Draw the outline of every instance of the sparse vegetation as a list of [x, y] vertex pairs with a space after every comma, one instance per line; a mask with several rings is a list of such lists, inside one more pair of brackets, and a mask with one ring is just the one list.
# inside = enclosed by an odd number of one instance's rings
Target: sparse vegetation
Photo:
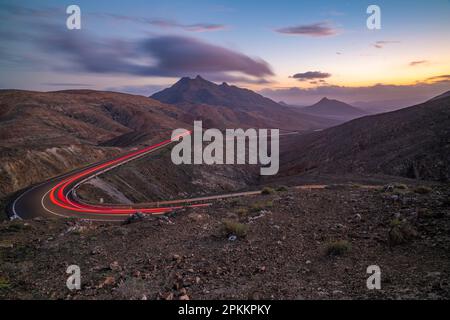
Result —
[[349, 251], [351, 247], [350, 243], [346, 240], [336, 240], [338, 241], [329, 242], [326, 247], [326, 254], [329, 255], [340, 255], [344, 254]]
[[0, 291], [6, 290], [10, 289], [11, 285], [9, 281], [5, 278], [0, 276]]
[[262, 195], [267, 195], [274, 194], [275, 192], [275, 190], [273, 188], [269, 187], [265, 187], [261, 192]]
[[240, 223], [236, 221], [226, 219], [224, 220], [223, 221], [223, 225], [227, 235], [232, 234], [233, 234], [239, 237], [244, 237], [246, 236], [248, 231], [248, 227], [246, 224]]
[[405, 239], [399, 227], [394, 227], [390, 229], [389, 234], [389, 244], [392, 245], [397, 245], [405, 243], [406, 240]]
[[276, 188], [276, 191], [279, 192], [283, 192], [288, 191], [288, 187], [286, 186], [280, 186]]
[[237, 214], [241, 217], [246, 216], [248, 213], [248, 209], [244, 208], [238, 208], [236, 211]]
[[252, 204], [250, 208], [251, 211], [254, 212], [260, 211], [271, 207], [273, 206], [273, 201], [269, 200], [267, 201], [260, 201]]
[[433, 190], [429, 187], [425, 186], [417, 186], [413, 191], [418, 194], [427, 194], [431, 192]]
[[396, 227], [400, 225], [401, 225], [401, 223], [400, 219], [396, 218], [394, 219], [390, 222], [390, 226], [392, 227]]
[[264, 202], [263, 203], [263, 207], [268, 208], [273, 207], [273, 201], [269, 200]]
[[12, 242], [13, 241], [5, 240], [1, 240], [0, 243], [0, 248], [12, 248], [14, 246]]
[[398, 219], [393, 219], [390, 223], [391, 228], [390, 228], [388, 236], [390, 246], [404, 244], [417, 237], [417, 232], [414, 228], [410, 223], [406, 221], [402, 221]]
[[3, 228], [2, 229], [6, 232], [14, 233], [22, 230], [26, 230], [31, 229], [31, 226], [27, 223], [19, 220], [15, 220], [8, 224]]
[[408, 188], [406, 184], [400, 183], [394, 183], [394, 188], [402, 190], [407, 190]]

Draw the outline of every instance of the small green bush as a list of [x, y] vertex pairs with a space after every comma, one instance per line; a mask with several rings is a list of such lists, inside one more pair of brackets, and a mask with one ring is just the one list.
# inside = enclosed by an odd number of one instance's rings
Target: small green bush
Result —
[[390, 226], [393, 227], [395, 227], [401, 225], [401, 221], [398, 219], [397, 218], [393, 219], [390, 223]]
[[328, 243], [326, 247], [326, 254], [329, 255], [340, 255], [344, 254], [349, 251], [351, 247], [350, 243], [346, 240], [339, 240]]
[[283, 192], [288, 191], [288, 187], [284, 186], [280, 186], [276, 188], [276, 191], [279, 192]]
[[269, 187], [265, 187], [261, 192], [262, 195], [269, 195], [274, 193], [275, 191], [274, 189]]
[[237, 222], [235, 221], [227, 220], [223, 220], [223, 225], [227, 235], [232, 234], [233, 234], [239, 237], [245, 237], [247, 234], [248, 230], [248, 226], [242, 223]]
[[411, 224], [406, 221], [401, 221], [397, 219], [391, 220], [391, 227], [388, 234], [389, 244], [392, 246], [406, 243], [417, 237], [418, 234], [415, 228]]
[[3, 277], [0, 277], [0, 291], [10, 289], [11, 285], [7, 279]]
[[404, 237], [400, 227], [396, 226], [396, 227], [391, 228], [389, 232], [389, 244], [392, 245], [397, 245], [405, 243], [406, 241]]

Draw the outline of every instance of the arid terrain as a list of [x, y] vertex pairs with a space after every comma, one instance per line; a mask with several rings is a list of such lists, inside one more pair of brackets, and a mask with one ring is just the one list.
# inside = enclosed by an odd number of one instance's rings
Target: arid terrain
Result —
[[[359, 185], [331, 185], [323, 189], [282, 189], [263, 195], [217, 202], [210, 207], [182, 210], [165, 217], [151, 217], [130, 224], [118, 225], [92, 223], [76, 220], [48, 220], [39, 218], [29, 221], [4, 222], [0, 226], [0, 297], [5, 298], [38, 299], [287, 299], [450, 299], [450, 280], [448, 272], [450, 268], [450, 189], [441, 185], [420, 186], [397, 184], [369, 188]], [[77, 263], [81, 268], [82, 290], [71, 292], [66, 288], [66, 267]], [[381, 269], [381, 290], [368, 290], [366, 285], [368, 265], [378, 265]]]
[[1, 90], [0, 95], [0, 141], [1, 159], [0, 198], [4, 198], [10, 193], [75, 168], [116, 155], [121, 152], [120, 146], [133, 146], [143, 141], [157, 141], [168, 136], [173, 128], [181, 127], [181, 123], [176, 120], [178, 110], [174, 107], [162, 104], [149, 98], [117, 93], [76, 90], [72, 91], [48, 92], [47, 93], [15, 90]]
[[[200, 319], [257, 317], [273, 319], [281, 312], [305, 318], [304, 306], [311, 306], [313, 317], [322, 311], [352, 313], [362, 318], [376, 310], [386, 317], [393, 314], [380, 306], [396, 299], [443, 306], [450, 297], [450, 41], [450, 1], [378, 1], [243, 1], [221, 0], [183, 1], [60, 1], [0, 0], [0, 300], [18, 312], [15, 300], [48, 300], [52, 301], [109, 300], [128, 317], [132, 308], [123, 308], [123, 300], [137, 300], [154, 316]], [[369, 308], [358, 314], [342, 300], [364, 300]]]
[[[288, 134], [281, 138], [280, 172], [274, 177], [259, 177], [257, 166], [189, 165], [172, 165], [169, 146], [88, 180], [76, 190], [79, 200], [92, 204], [131, 204], [260, 190], [260, 194], [208, 201], [209, 206], [180, 209], [162, 216], [135, 216], [113, 223], [43, 217], [26, 220], [3, 221], [0, 225], [0, 297], [27, 299], [388, 299], [449, 299], [450, 240], [449, 137], [449, 98], [444, 95], [419, 105], [380, 115], [365, 116], [340, 125], [326, 117], [311, 118], [293, 107], [287, 107], [275, 117], [267, 118], [260, 116], [252, 103], [265, 102], [267, 111], [285, 107], [248, 90], [212, 84], [201, 78], [183, 79], [169, 89], [181, 91], [177, 100], [160, 102], [150, 98], [106, 92], [70, 91], [48, 93], [9, 91], [1, 92], [2, 177], [1, 186], [3, 206], [22, 188], [84, 165], [147, 146], [167, 138], [173, 128], [190, 128], [190, 120], [207, 119], [213, 110], [224, 108], [234, 116], [205, 125], [226, 126], [236, 120], [238, 126], [275, 126], [285, 122]], [[70, 292], [66, 287], [66, 268], [73, 264], [81, 266], [82, 290]], [[367, 290], [367, 268], [370, 264], [381, 267], [382, 286], [381, 290]], [[248, 105], [233, 104], [224, 98], [222, 90], [237, 92]], [[293, 131], [294, 116], [305, 120]], [[206, 114], [192, 112], [192, 108], [205, 110]], [[164, 94], [153, 96], [164, 100]]]

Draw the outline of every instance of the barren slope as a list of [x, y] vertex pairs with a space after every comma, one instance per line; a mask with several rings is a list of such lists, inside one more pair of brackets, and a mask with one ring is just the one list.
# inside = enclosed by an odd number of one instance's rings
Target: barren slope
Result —
[[344, 173], [371, 174], [377, 173], [401, 176], [412, 178], [448, 181], [450, 177], [450, 98], [446, 97], [411, 107], [392, 112], [356, 119], [342, 125], [306, 135], [291, 138], [291, 143], [281, 155], [282, 166], [281, 175], [287, 176], [298, 175], [311, 172], [340, 174]]
[[[0, 197], [8, 193], [81, 165], [93, 162], [118, 153], [119, 149], [107, 147], [97, 147], [101, 145], [116, 146], [128, 146], [144, 142], [152, 138], [157, 140], [158, 136], [168, 138], [173, 128], [187, 126], [175, 119], [181, 116], [177, 108], [163, 104], [150, 98], [117, 93], [82, 90], [51, 92], [37, 92], [13, 90], [1, 90], [0, 95], [0, 140], [1, 162]], [[110, 139], [117, 139], [122, 143], [116, 143]]]

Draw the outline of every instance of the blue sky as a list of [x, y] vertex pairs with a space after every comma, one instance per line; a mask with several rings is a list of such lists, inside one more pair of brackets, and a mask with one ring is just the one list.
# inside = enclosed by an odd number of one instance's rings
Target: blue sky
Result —
[[[70, 88], [83, 88], [117, 90], [147, 95], [174, 82], [179, 77], [200, 74], [216, 82], [226, 81], [261, 92], [273, 98], [299, 104], [309, 103], [327, 94], [346, 101], [375, 100], [381, 93], [387, 99], [395, 100], [414, 91], [416, 101], [449, 88], [450, 72], [450, 0], [416, 1], [212, 1], [208, 0], [192, 1], [12, 1], [0, 0], [0, 31], [3, 39], [0, 45], [0, 88], [14, 88], [49, 91]], [[82, 15], [82, 30], [67, 30], [65, 8], [72, 4], [80, 5]], [[369, 30], [366, 26], [366, 7], [375, 3], [381, 8], [382, 30]], [[280, 31], [296, 28], [314, 31], [290, 34]]]

